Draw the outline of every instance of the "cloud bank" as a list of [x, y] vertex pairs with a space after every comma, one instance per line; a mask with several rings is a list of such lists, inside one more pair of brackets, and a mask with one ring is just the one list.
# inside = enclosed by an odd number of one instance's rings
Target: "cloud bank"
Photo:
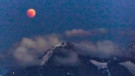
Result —
[[67, 31], [64, 33], [68, 36], [87, 36], [92, 35], [92, 32], [83, 30], [81, 29], [74, 29], [72, 30]]
[[120, 48], [120, 46], [109, 40], [105, 40], [103, 41], [98, 41], [95, 43], [93, 43], [89, 41], [82, 41], [74, 44], [77, 46], [77, 47], [81, 49], [79, 52], [80, 54], [88, 56], [92, 56], [105, 58], [113, 56], [121, 56], [124, 54], [121, 52], [125, 52]]
[[103, 28], [97, 28], [99, 29], [90, 30], [76, 29], [69, 30], [65, 32], [65, 35], [69, 37], [73, 37], [82, 36], [80, 37], [85, 36], [91, 36], [100, 34], [104, 34], [107, 33], [107, 29]]
[[[52, 35], [42, 36], [37, 36], [33, 38], [23, 38], [22, 41], [17, 44], [17, 46], [16, 46], [11, 50], [4, 54], [0, 55], [3, 60], [7, 60], [13, 63], [13, 65], [11, 64], [12, 67], [15, 63], [16, 66], [26, 66], [39, 65], [40, 62], [39, 57], [49, 49], [51, 48], [58, 43], [62, 41], [61, 40], [59, 36], [55, 34], [50, 34]], [[6, 56], [3, 56], [4, 55]]]
[[[1, 54], [0, 57], [0, 61], [3, 62], [3, 63], [0, 63], [0, 65], [1, 65], [7, 61], [5, 61], [3, 60], [8, 60], [8, 63], [9, 62], [13, 62], [14, 65], [24, 66], [28, 66], [37, 65], [41, 64], [42, 61], [38, 58], [46, 52], [46, 56], [44, 58], [43, 64], [50, 58], [49, 56], [54, 52], [47, 52], [48, 51], [47, 50], [52, 48], [58, 43], [62, 42], [63, 40], [62, 36], [66, 36], [65, 35], [72, 38], [72, 37], [77, 36], [91, 36], [96, 35], [103, 34], [107, 33], [107, 29], [103, 28], [99, 28], [97, 29], [91, 30], [75, 29], [66, 31], [63, 35], [53, 34], [48, 35], [44, 36], [37, 36], [30, 38], [23, 38], [14, 48], [10, 50], [5, 54]], [[125, 55], [127, 52], [120, 47], [119, 44], [116, 43], [110, 40], [105, 40], [93, 42], [89, 40], [90, 41], [84, 41], [82, 38], [82, 40], [77, 42], [73, 42], [73, 43], [79, 50], [76, 51], [78, 52], [67, 52], [65, 53], [69, 56], [65, 57], [62, 57], [56, 56], [55, 59], [56, 64], [64, 65], [73, 64], [77, 64], [79, 61], [78, 55], [93, 57], [108, 58], [108, 57], [119, 56], [125, 56]]]

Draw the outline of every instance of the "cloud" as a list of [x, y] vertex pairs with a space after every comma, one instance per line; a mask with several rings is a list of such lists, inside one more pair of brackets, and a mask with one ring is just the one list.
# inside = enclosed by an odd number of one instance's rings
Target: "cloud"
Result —
[[89, 31], [87, 31], [80, 29], [72, 29], [74, 30], [66, 31], [65, 35], [66, 34], [68, 36], [88, 36], [93, 34]]
[[103, 34], [107, 33], [107, 29], [103, 28], [97, 28], [99, 29], [90, 30], [76, 29], [69, 30], [65, 32], [65, 35], [69, 37], [83, 36], [91, 36], [99, 34]]
[[60, 42], [60, 39], [57, 35], [53, 34], [52, 35], [44, 36], [40, 36], [33, 38], [23, 38], [21, 42], [20, 42], [18, 46], [16, 46], [12, 52], [13, 57], [18, 64], [22, 66], [36, 65], [40, 64], [40, 62], [39, 58], [44, 52], [45, 54], [45, 51], [51, 48], [56, 44]]
[[[30, 38], [22, 38], [22, 40], [20, 42], [16, 43], [14, 47], [11, 48], [13, 49], [8, 50], [6, 53], [0, 54], [0, 61], [4, 63], [0, 63], [0, 65], [3, 65], [7, 67], [24, 67], [28, 66], [43, 65], [45, 64], [53, 53], [54, 52], [49, 50], [53, 50], [54, 46], [59, 43], [63, 41], [59, 35], [57, 34], [50, 34], [52, 35], [41, 36], [37, 36]], [[79, 60], [77, 52], [73, 52], [72, 49], [69, 53], [69, 50], [61, 49], [59, 50], [66, 51], [66, 55], [68, 56], [64, 57], [63, 57], [56, 55], [54, 59], [54, 62], [59, 65], [77, 65], [79, 62]], [[44, 55], [44, 57], [40, 58], [40, 57]], [[7, 63], [10, 63], [8, 66]]]
[[125, 62], [119, 63], [128, 69], [134, 76], [135, 74], [135, 64], [129, 61]]
[[[18, 43], [16, 45], [13, 49], [8, 51], [8, 53], [4, 54], [1, 55], [5, 55], [7, 56], [6, 60], [13, 60], [8, 62], [13, 62], [9, 65], [11, 66], [24, 67], [29, 66], [42, 65], [46, 64], [46, 63], [50, 57], [51, 57], [54, 52], [53, 49], [54, 51], [54, 46], [57, 44], [62, 42], [63, 41], [60, 37], [60, 36], [56, 34], [52, 34], [50, 35], [42, 36], [38, 36], [30, 38], [24, 38]], [[78, 54], [72, 50], [68, 51], [70, 50], [63, 49], [59, 49], [58, 53], [59, 52], [62, 51], [61, 55], [62, 54], [65, 54], [66, 52], [66, 56], [62, 57], [58, 55], [55, 55], [54, 60], [55, 64], [58, 65], [78, 65], [79, 61]], [[3, 56], [3, 59], [5, 59], [4, 57], [6, 56]], [[39, 57], [44, 56], [41, 58]]]
[[103, 57], [104, 58], [114, 56], [120, 56], [124, 53], [122, 53], [123, 51], [118, 45], [113, 42], [109, 40], [106, 40], [102, 41], [98, 41], [95, 43], [93, 43], [89, 41], [83, 41], [76, 43], [75, 42], [76, 47], [77, 47], [82, 50], [79, 50], [79, 53], [82, 55], [92, 56], [97, 57]]
[[[14, 59], [16, 63], [22, 66], [26, 66], [39, 65], [44, 65], [48, 60], [53, 53], [53, 51], [48, 51], [48, 49], [53, 50], [54, 45], [61, 42], [62, 40], [56, 35], [50, 35], [46, 36], [40, 36], [33, 38], [23, 38], [19, 45], [15, 47], [14, 51], [12, 53]], [[77, 65], [81, 62], [78, 60], [80, 60], [78, 56], [80, 55], [94, 57], [98, 57], [107, 58], [113, 56], [121, 56], [123, 51], [120, 48], [120, 47], [113, 42], [109, 40], [106, 40], [102, 41], [98, 41], [95, 43], [93, 43], [89, 41], [81, 41], [77, 43], [74, 43], [77, 48], [78, 48], [76, 52], [72, 50], [63, 49], [63, 48], [58, 51], [62, 55], [67, 55], [65, 56], [59, 56], [59, 54], [55, 54], [54, 59], [55, 64], [62, 65]], [[42, 55], [44, 54], [43, 60], [42, 60], [38, 58]], [[78, 50], [79, 49], [81, 50]]]
[[[8, 62], [12, 62], [11, 65], [27, 66], [38, 65], [42, 64], [43, 65], [50, 57], [53, 52], [48, 52], [48, 49], [50, 49], [54, 47], [54, 45], [63, 41], [63, 40], [60, 38], [64, 36], [62, 36], [57, 34], [50, 34], [52, 35], [41, 36], [37, 36], [30, 38], [24, 38], [13, 48], [6, 53], [2, 54], [0, 54], [0, 61], [3, 62], [4, 60], [8, 60]], [[74, 43], [77, 48], [77, 52], [66, 52], [67, 55], [69, 55], [65, 57], [55, 56], [55, 60], [56, 64], [65, 65], [69, 65], [69, 64], [73, 65], [79, 63], [79, 60], [78, 55], [81, 55], [93, 57], [105, 57], [118, 56], [122, 56], [125, 54], [121, 53], [124, 51], [120, 48], [121, 47], [112, 41], [108, 40], [103, 40], [105, 41], [98, 41], [94, 43], [90, 41], [82, 41], [76, 42]], [[66, 31], [66, 35], [71, 36], [86, 36], [96, 34], [103, 34], [107, 33], [107, 30], [104, 28], [97, 28], [99, 29], [89, 30], [84, 30], [80, 29], [78, 30], [74, 30]], [[46, 60], [42, 61], [41, 60], [39, 57], [41, 57], [45, 52], [46, 54], [44, 58]], [[1, 66], [4, 63], [0, 63]], [[63, 49], [61, 50], [66, 50], [64, 49]], [[7, 61], [6, 62], [7, 64]]]

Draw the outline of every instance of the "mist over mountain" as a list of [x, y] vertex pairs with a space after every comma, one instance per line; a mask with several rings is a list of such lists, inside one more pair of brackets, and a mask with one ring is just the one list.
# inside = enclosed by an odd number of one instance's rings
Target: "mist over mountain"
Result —
[[135, 76], [134, 72], [135, 70], [135, 69], [132, 68], [127, 66], [128, 64], [130, 67], [130, 64], [135, 67], [134, 63], [131, 61], [135, 59], [131, 59], [126, 57], [123, 58], [123, 57], [114, 56], [105, 58], [99, 56], [99, 57], [87, 55], [82, 53], [81, 55], [80, 50], [83, 50], [79, 48], [73, 43], [65, 42], [65, 41], [57, 44], [43, 53], [42, 55], [38, 57], [39, 61], [39, 63], [38, 65], [34, 65], [22, 67], [15, 68], [8, 71], [4, 76], [55, 76], [56, 74], [60, 76], [88, 76], [92, 75], [93, 76], [126, 76]]

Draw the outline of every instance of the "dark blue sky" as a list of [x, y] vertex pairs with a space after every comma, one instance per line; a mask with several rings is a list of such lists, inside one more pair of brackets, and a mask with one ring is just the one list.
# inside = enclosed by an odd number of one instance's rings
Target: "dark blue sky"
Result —
[[[7, 0], [0, 0], [0, 45], [1, 51], [6, 49], [10, 47], [16, 42], [20, 41], [24, 37], [29, 37], [39, 35], [45, 35], [51, 33], [60, 33], [66, 31], [64, 30], [79, 29], [84, 29], [86, 30], [98, 28], [106, 28], [110, 30], [114, 30], [115, 32], [120, 29], [124, 30], [133, 29], [135, 28], [135, 1], [133, 0], [11, 0], [13, 1]], [[29, 8], [33, 8], [36, 10], [37, 14], [33, 19], [27, 17], [26, 12]], [[118, 38], [117, 35], [111, 34], [110, 38], [112, 39], [114, 38]]]

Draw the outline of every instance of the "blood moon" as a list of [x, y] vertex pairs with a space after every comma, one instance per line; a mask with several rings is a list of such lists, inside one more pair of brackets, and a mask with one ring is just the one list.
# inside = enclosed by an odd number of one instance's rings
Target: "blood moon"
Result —
[[36, 11], [33, 9], [28, 9], [27, 12], [27, 16], [30, 18], [34, 18], [36, 14]]

